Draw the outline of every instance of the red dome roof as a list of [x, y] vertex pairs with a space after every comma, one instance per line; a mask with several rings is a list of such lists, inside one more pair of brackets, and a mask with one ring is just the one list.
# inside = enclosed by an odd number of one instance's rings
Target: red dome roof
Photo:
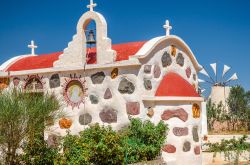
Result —
[[166, 96], [183, 97], [200, 97], [199, 95], [194, 88], [189, 82], [184, 79], [179, 75], [175, 73], [171, 72], [164, 76], [156, 92], [155, 96]]
[[[59, 56], [64, 52], [56, 52], [58, 53], [46, 54], [37, 56], [33, 56], [25, 57], [19, 60], [18, 60], [9, 66], [6, 71], [16, 71], [27, 70], [38, 69], [49, 68], [53, 67], [53, 63], [58, 60]], [[130, 55], [131, 56], [132, 56], [136, 54], [139, 50], [146, 42], [131, 42], [129, 43], [112, 45], [112, 49], [116, 51], [117, 53], [116, 61], [128, 60]], [[96, 62], [96, 50], [95, 48], [90, 52], [87, 64], [95, 64]]]

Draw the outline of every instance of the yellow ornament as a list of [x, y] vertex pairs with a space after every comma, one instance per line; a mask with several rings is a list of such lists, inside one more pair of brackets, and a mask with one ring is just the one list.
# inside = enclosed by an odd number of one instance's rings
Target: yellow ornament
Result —
[[198, 104], [194, 103], [192, 107], [193, 118], [200, 118], [200, 106]]

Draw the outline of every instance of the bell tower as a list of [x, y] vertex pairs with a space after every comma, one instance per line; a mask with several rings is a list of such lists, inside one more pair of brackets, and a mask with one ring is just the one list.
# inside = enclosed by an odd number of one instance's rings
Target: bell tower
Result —
[[[67, 48], [65, 48], [62, 55], [60, 55], [58, 61], [54, 61], [54, 67], [75, 66], [83, 66], [87, 61], [88, 48], [88, 44], [95, 44], [96, 50], [96, 64], [105, 64], [114, 62], [116, 57], [116, 53], [112, 48], [112, 44], [111, 40], [107, 36], [107, 24], [105, 18], [99, 13], [94, 11], [94, 7], [98, 6], [94, 2], [93, 4], [93, 0], [90, 0], [90, 5], [88, 5], [89, 11], [88, 11], [82, 15], [78, 22], [77, 27], [77, 31], [76, 35], [73, 36], [73, 40], [69, 43]], [[88, 31], [87, 29], [88, 25], [93, 21], [95, 24], [96, 29], [92, 29], [92, 31]]]

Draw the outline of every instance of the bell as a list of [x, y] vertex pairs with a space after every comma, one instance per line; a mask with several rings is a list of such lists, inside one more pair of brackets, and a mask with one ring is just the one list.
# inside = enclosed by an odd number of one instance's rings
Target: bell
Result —
[[89, 44], [96, 44], [95, 36], [94, 31], [95, 30], [90, 30], [88, 34], [87, 41], [86, 43]]

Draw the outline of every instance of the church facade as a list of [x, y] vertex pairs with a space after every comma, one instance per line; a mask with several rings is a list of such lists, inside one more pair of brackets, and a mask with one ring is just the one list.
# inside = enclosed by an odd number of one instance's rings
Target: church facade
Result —
[[[86, 128], [92, 123], [99, 123], [102, 125], [111, 125], [116, 131], [128, 124], [130, 118], [139, 118], [157, 123], [163, 120], [169, 127], [169, 132], [166, 138], [166, 142], [162, 149], [162, 157], [166, 162], [174, 164], [201, 164], [201, 118], [203, 98], [198, 94], [198, 72], [202, 69], [188, 45], [179, 37], [170, 34], [171, 27], [167, 20], [164, 26], [166, 30], [166, 35], [154, 38], [150, 40], [142, 42], [134, 42], [118, 44], [113, 45], [111, 40], [107, 35], [107, 24], [105, 18], [99, 13], [92, 9], [96, 5], [92, 3], [88, 6], [90, 10], [83, 14], [77, 25], [77, 30], [71, 41], [63, 51], [44, 55], [35, 55], [34, 51], [30, 54], [16, 57], [9, 60], [0, 66], [0, 88], [9, 88], [18, 87], [33, 92], [45, 92], [54, 93], [64, 105], [63, 111], [66, 115], [53, 124], [46, 133], [46, 138], [53, 136], [62, 136], [66, 135], [68, 129], [72, 134], [76, 134]], [[94, 21], [96, 26], [96, 41], [94, 47], [88, 46], [88, 37], [85, 32], [91, 21]], [[36, 48], [33, 42], [29, 47], [33, 50]]]

